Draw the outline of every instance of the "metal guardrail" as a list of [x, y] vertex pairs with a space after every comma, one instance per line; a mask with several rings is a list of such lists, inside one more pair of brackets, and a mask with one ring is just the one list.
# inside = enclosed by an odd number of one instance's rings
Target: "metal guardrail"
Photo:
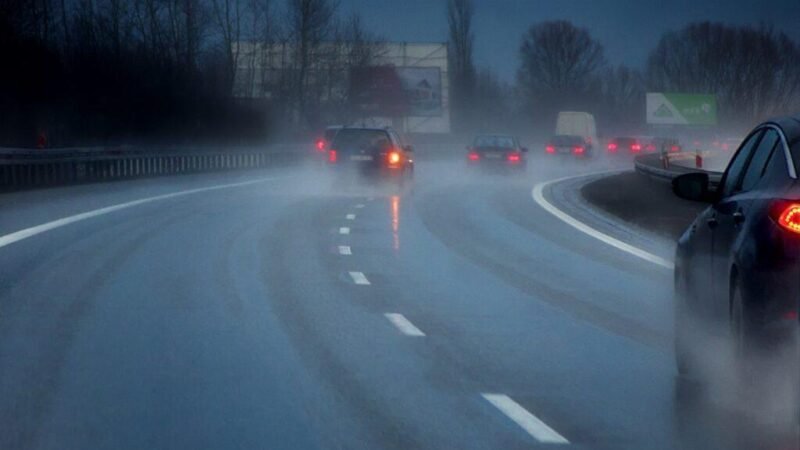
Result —
[[125, 148], [37, 150], [0, 149], [0, 190], [9, 190], [80, 183], [217, 171], [255, 169], [300, 161], [306, 156], [301, 148], [295, 145], [265, 148], [246, 148], [223, 151], [208, 149], [173, 148], [164, 150]]
[[[663, 156], [659, 154], [649, 154], [637, 156], [634, 161], [635, 170], [639, 173], [643, 174], [660, 181], [670, 182], [678, 176], [689, 173], [705, 173], [709, 175], [709, 179], [712, 186], [718, 185], [723, 175], [722, 172], [699, 169], [669, 163], [670, 158], [676, 156], [679, 158], [694, 158], [694, 153], [689, 154], [680, 154]], [[666, 165], [664, 158], [667, 158]]]

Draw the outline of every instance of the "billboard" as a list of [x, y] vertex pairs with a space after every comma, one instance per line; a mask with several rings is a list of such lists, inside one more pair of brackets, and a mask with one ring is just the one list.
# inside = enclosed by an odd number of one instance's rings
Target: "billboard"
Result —
[[669, 93], [647, 93], [646, 99], [647, 123], [657, 125], [717, 125], [717, 108], [716, 97], [712, 95], [684, 94]]
[[350, 97], [353, 104], [359, 111], [365, 114], [395, 117], [439, 117], [443, 116], [442, 91], [442, 77], [441, 70], [437, 67], [409, 67], [376, 66], [352, 69], [350, 79]]

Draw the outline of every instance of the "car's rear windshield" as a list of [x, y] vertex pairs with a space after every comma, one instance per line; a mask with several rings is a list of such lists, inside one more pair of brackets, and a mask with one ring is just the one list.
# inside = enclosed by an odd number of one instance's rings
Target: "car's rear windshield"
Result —
[[559, 146], [569, 146], [583, 144], [583, 138], [579, 136], [567, 135], [559, 135], [552, 138], [552, 144]]
[[614, 139], [613, 138], [613, 142], [619, 145], [624, 146], [635, 144], [637, 141], [637, 139], [629, 137], [619, 137]]
[[387, 132], [382, 130], [350, 129], [343, 129], [338, 132], [333, 142], [332, 148], [343, 153], [367, 151], [372, 152], [384, 151], [391, 146], [391, 141]]
[[504, 136], [480, 136], [475, 139], [474, 144], [475, 147], [483, 147], [506, 148], [515, 148], [514, 140], [512, 137]]

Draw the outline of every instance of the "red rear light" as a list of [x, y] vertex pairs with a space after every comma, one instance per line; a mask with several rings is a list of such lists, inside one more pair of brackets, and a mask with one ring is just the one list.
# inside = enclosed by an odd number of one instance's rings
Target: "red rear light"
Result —
[[614, 152], [617, 150], [618, 146], [616, 143], [609, 143], [608, 146], [608, 150]]
[[521, 157], [520, 154], [516, 153], [511, 153], [509, 154], [508, 154], [507, 158], [510, 163], [518, 163], [521, 161]]
[[800, 235], [800, 203], [784, 201], [774, 203], [770, 210], [770, 216], [777, 224], [786, 230]]
[[480, 160], [480, 155], [476, 152], [470, 152], [468, 155], [468, 159], [471, 161], [476, 161]]
[[325, 150], [326, 144], [325, 140], [321, 139], [316, 142], [316, 147], [318, 151], [322, 152]]
[[390, 151], [387, 155], [387, 160], [390, 165], [396, 165], [400, 164], [401, 160], [401, 155], [398, 151], [394, 150]]
[[328, 151], [328, 162], [331, 163], [336, 163], [338, 160], [338, 151], [332, 149]]
[[552, 146], [548, 145], [547, 147], [546, 145], [546, 152], [550, 154], [552, 154], [556, 152], [556, 150], [554, 146]]
[[639, 144], [632, 144], [631, 147], [631, 151], [633, 152], [637, 152], [641, 151], [641, 145]]
[[584, 147], [580, 146], [575, 146], [573, 150], [575, 154], [583, 154], [585, 151]]

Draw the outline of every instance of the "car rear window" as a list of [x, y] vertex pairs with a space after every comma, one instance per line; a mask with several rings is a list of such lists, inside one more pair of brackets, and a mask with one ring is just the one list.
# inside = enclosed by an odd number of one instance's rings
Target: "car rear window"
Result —
[[579, 136], [563, 135], [559, 135], [561, 136], [556, 136], [552, 139], [552, 143], [557, 146], [570, 146], [583, 144], [583, 138]]
[[614, 142], [618, 145], [623, 146], [627, 146], [635, 144], [637, 140], [633, 138], [624, 137], [620, 137], [622, 138], [618, 138], [614, 139]]
[[332, 148], [339, 152], [346, 153], [365, 151], [374, 152], [384, 151], [391, 146], [391, 141], [387, 131], [377, 130], [351, 129], [343, 129], [338, 132], [333, 142]]
[[515, 146], [513, 138], [504, 136], [480, 136], [475, 139], [474, 147], [484, 147], [507, 148], [514, 148]]

